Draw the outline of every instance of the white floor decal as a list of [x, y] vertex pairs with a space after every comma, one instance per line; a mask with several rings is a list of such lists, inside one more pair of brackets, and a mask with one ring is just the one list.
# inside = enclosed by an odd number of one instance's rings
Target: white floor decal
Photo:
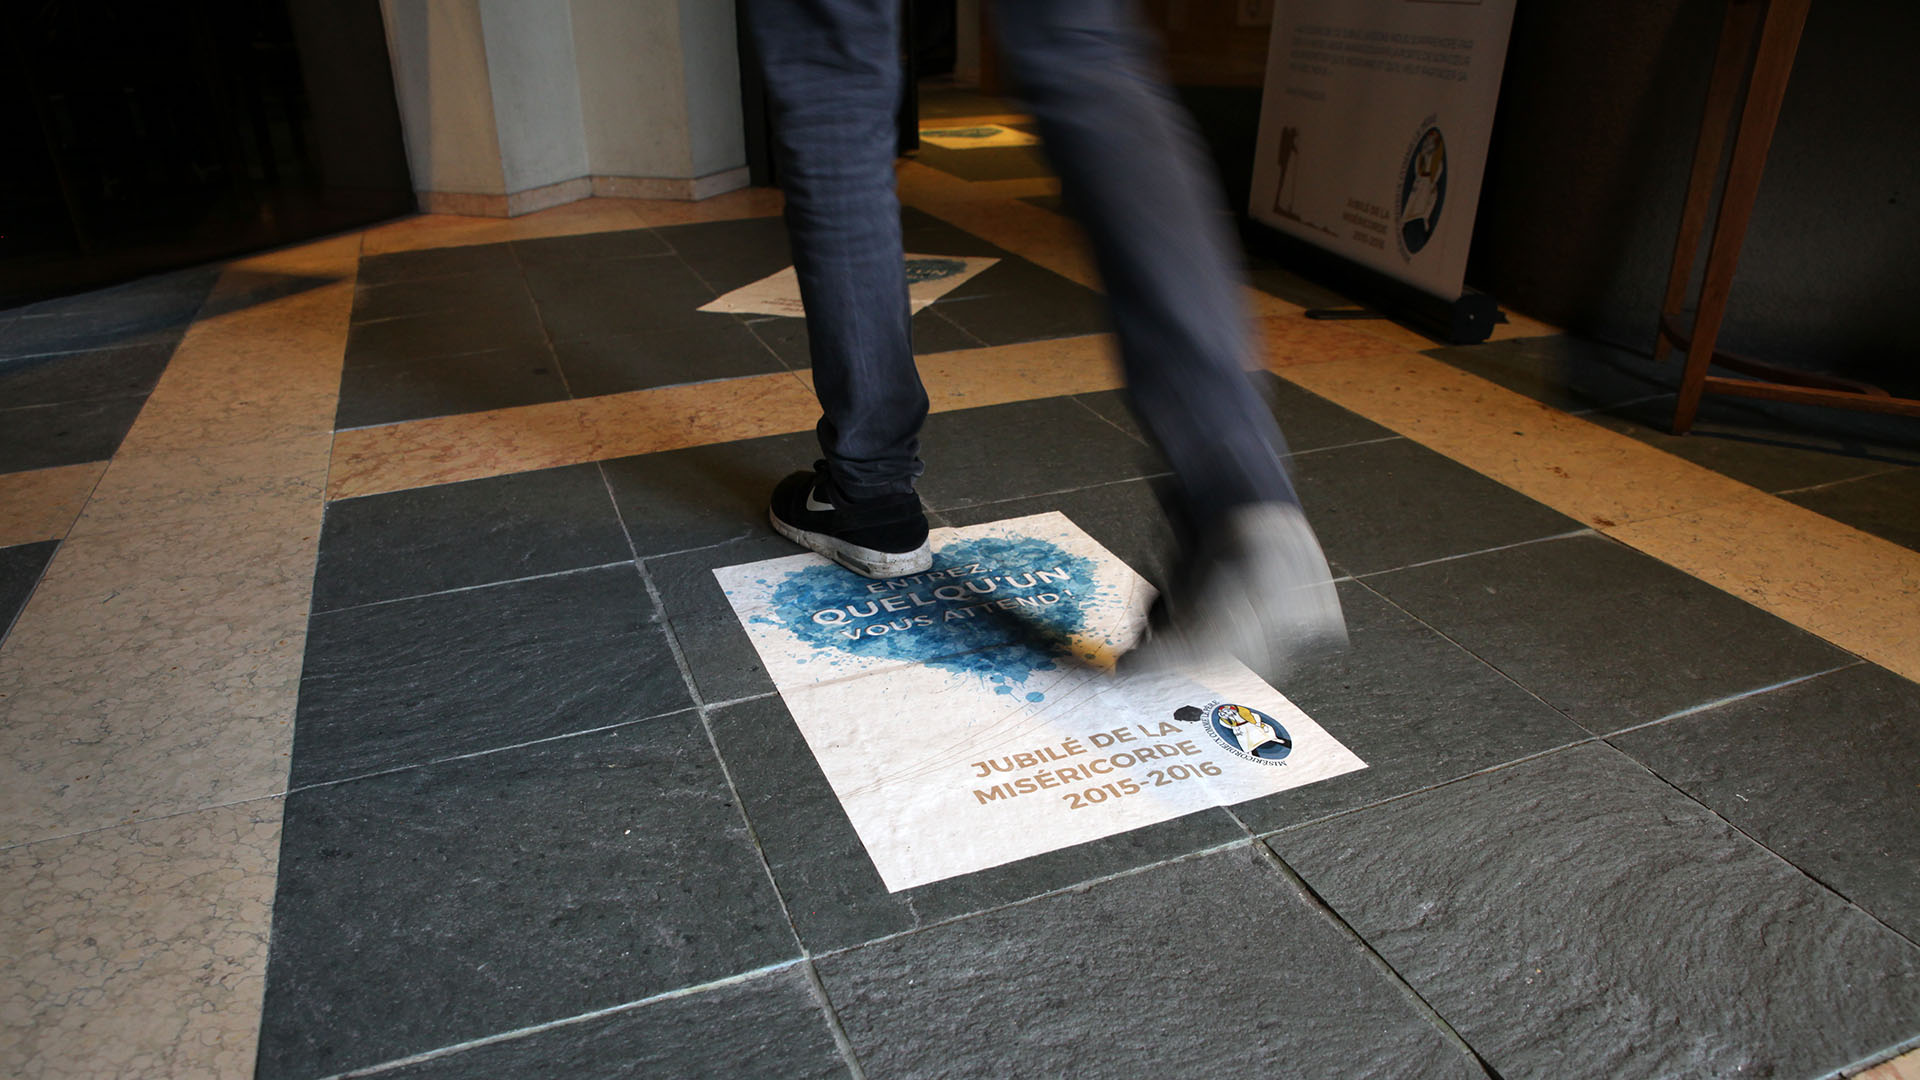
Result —
[[714, 571], [774, 682], [889, 889], [896, 891], [1107, 836], [1213, 806], [1237, 803], [1366, 767], [1279, 693], [1235, 662], [1178, 676], [1118, 680], [1109, 673], [1114, 657], [1137, 636], [1153, 588], [1058, 512], [933, 533], [936, 563], [929, 573], [888, 582], [867, 581], [813, 554], [799, 554]]
[[1027, 132], [999, 125], [988, 124], [962, 127], [936, 128], [922, 128], [919, 133], [921, 141], [945, 149], [965, 149], [1031, 146], [1040, 143], [1039, 137]]
[[[916, 313], [998, 262], [998, 258], [913, 254], [905, 256], [911, 310]], [[790, 267], [723, 295], [696, 310], [704, 312], [751, 314], [804, 317], [805, 313], [794, 268]]]

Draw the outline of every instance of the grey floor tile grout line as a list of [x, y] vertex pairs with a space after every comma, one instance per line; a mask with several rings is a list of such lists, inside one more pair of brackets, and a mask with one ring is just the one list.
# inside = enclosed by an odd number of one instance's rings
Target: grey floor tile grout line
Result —
[[243, 806], [254, 803], [285, 799], [284, 790], [261, 794], [134, 819], [121, 820], [111, 824], [80, 829], [26, 840], [0, 846], [0, 852], [13, 851], [44, 843], [54, 842], [111, 831], [129, 829], [194, 814]]
[[1606, 733], [1603, 737], [1607, 739], [1653, 727], [1686, 717], [1718, 708], [1866, 664], [1865, 660], [1857, 657], [1851, 661], [1812, 673], [1804, 674], [1770, 684], [1738, 692], [1672, 712], [1658, 718], [1629, 725]]
[[[1125, 477], [1074, 487], [1021, 495], [1008, 498], [954, 505], [944, 505], [922, 502], [927, 509], [943, 512], [956, 512], [977, 510], [1013, 502], [1079, 493], [1138, 481], [1163, 479], [1174, 475], [1169, 471], [1162, 471]], [[1037, 401], [1050, 399], [1030, 399]]]
[[478, 591], [502, 586], [544, 580], [617, 567], [635, 560], [621, 559], [604, 563], [456, 587], [318, 610], [310, 610], [309, 618], [362, 610], [433, 597]]
[[1813, 1078], [1813, 1080], [1843, 1080], [1895, 1059], [1913, 1050], [1920, 1049], [1920, 1035], [1907, 1039], [1824, 1074]]
[[1890, 464], [1887, 468], [1858, 476], [1845, 478], [1797, 488], [1783, 489], [1771, 493], [1778, 497], [1810, 493], [1909, 470], [1920, 470], [1920, 465], [1908, 464]]
[[1025, 897], [946, 917], [851, 944], [838, 946], [811, 954], [813, 960], [829, 959], [973, 919], [1044, 901], [1051, 898], [1107, 884], [1166, 866], [1195, 860], [1254, 844], [1254, 839], [1243, 837], [1117, 871], [1077, 881]]
[[1502, 1080], [1501, 1075], [1425, 997], [1297, 872], [1263, 840], [1255, 839], [1254, 846], [1256, 855], [1268, 862], [1296, 891], [1303, 899], [1363, 953], [1371, 965], [1386, 978], [1445, 1039], [1474, 1060], [1492, 1080]]
[[474, 759], [560, 741], [617, 730], [694, 711], [691, 705], [611, 724], [561, 733], [523, 741], [409, 763], [379, 770], [289, 787], [280, 793], [281, 797], [454, 762]]
[[1298, 450], [1289, 449], [1288, 453], [1283, 456], [1285, 460], [1351, 448], [1397, 441], [1412, 441], [1406, 436], [1395, 433], [1384, 436]]
[[[58, 401], [23, 405], [10, 405], [0, 406], [0, 414], [56, 409], [75, 405], [117, 401], [150, 396], [151, 389], [131, 391]], [[18, 470], [24, 472], [37, 470]]]
[[1813, 884], [1910, 946], [1920, 949], [1920, 941], [1885, 921], [1819, 875], [1801, 866], [1713, 808], [1700, 800], [1648, 764], [1613, 746], [1609, 740], [1607, 745], [1625, 757], [1646, 774], [1700, 809], [1722, 825]]
[[[798, 960], [812, 986], [821, 985], [811, 953], [802, 937], [740, 792], [713, 730], [707, 707], [678, 638], [666, 614], [666, 608], [657, 586], [635, 547], [623, 517], [619, 515], [618, 500], [603, 467], [596, 465], [608, 498], [635, 557], [632, 562], [660, 619], [669, 649], [691, 699], [714, 760], [720, 771], [739, 821], [744, 830], [799, 955]], [[830, 1001], [821, 990], [818, 997], [823, 1017], [853, 1077], [863, 1080], [864, 1073], [852, 1051], [852, 1043]]]
[[1431, 566], [1529, 546], [1537, 544], [1591, 535], [1600, 535], [1593, 528], [1583, 527], [1574, 530], [1532, 538], [1482, 549], [1454, 554], [1385, 569], [1352, 574], [1352, 578], [1357, 581], [1411, 569]]
[[831, 1035], [847, 1067], [851, 1080], [865, 1080], [865, 1072], [859, 1061], [856, 1049], [839, 1019], [829, 994], [814, 964], [809, 958], [801, 966], [808, 983], [810, 992], [826, 1020]]
[[470, 1050], [511, 1041], [603, 1018], [637, 1010], [657, 1004], [742, 984], [783, 971], [801, 963], [801, 959], [795, 958], [703, 983], [678, 988], [620, 1004], [443, 1046], [344, 1072], [328, 1074], [319, 1080], [348, 1080], [379, 1075], [393, 1070], [450, 1056]]
[[1677, 396], [1677, 391], [1667, 391], [1623, 400], [1606, 404], [1567, 410], [1562, 410], [1566, 415], [1584, 418], [1597, 414], [1603, 414], [1612, 410]]
[[[1365, 581], [1355, 578], [1355, 584], [1409, 618], [1441, 639], [1472, 658], [1547, 709], [1560, 716], [1576, 727], [1591, 734], [1590, 730], [1564, 710], [1553, 704], [1516, 679], [1502, 668], [1444, 632], [1422, 617], [1393, 600]], [[1522, 545], [1507, 545], [1514, 548]]]
[[1093, 407], [1084, 400], [1084, 394], [1070, 394], [1064, 396], [1108, 426], [1119, 432], [1133, 442], [1140, 445], [1151, 447], [1151, 443], [1140, 435], [1129, 431], [1103, 413]]

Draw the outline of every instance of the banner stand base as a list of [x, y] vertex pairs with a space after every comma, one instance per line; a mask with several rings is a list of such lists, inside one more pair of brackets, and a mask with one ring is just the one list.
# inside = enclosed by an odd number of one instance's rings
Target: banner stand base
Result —
[[[1450, 345], [1470, 345], [1486, 341], [1500, 317], [1494, 297], [1467, 287], [1459, 298], [1447, 300], [1247, 217], [1241, 219], [1243, 242], [1249, 251], [1271, 257], [1295, 272], [1345, 296], [1381, 316], [1404, 322]], [[1360, 318], [1366, 315], [1338, 309], [1323, 309], [1316, 318]]]

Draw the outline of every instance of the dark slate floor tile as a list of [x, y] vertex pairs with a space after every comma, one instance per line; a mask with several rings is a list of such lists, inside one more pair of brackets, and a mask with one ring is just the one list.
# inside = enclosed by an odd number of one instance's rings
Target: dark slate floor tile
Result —
[[344, 362], [348, 370], [369, 367], [405, 367], [433, 357], [462, 355], [509, 348], [538, 348], [547, 339], [531, 301], [524, 297], [492, 308], [451, 310], [353, 324], [349, 329]]
[[801, 968], [791, 967], [746, 982], [727, 985], [456, 1052], [379, 1073], [382, 1080], [474, 1080], [519, 1077], [650, 1077], [709, 1078], [713, 1080], [846, 1077], [849, 1070]]
[[698, 320], [677, 331], [631, 334], [563, 342], [554, 347], [568, 385], [575, 398], [787, 370], [784, 362], [747, 327], [728, 314], [700, 313]]
[[59, 545], [57, 539], [34, 543], [0, 547], [0, 642], [4, 640], [13, 623], [36, 587], [45, 569]]
[[410, 279], [382, 285], [360, 285], [356, 291], [350, 320], [358, 322], [450, 311], [475, 312], [478, 317], [486, 317], [486, 309], [504, 305], [524, 308], [531, 302], [524, 277], [517, 266], [503, 270], [423, 279]]
[[341, 429], [566, 400], [570, 393], [550, 347], [541, 341], [528, 341], [505, 348], [459, 354], [348, 365], [344, 370], [334, 424]]
[[1669, 397], [1623, 406], [1586, 417], [1594, 423], [1768, 492], [1784, 492], [1880, 473], [1894, 466], [1920, 464], [1920, 450], [1824, 434], [1817, 428], [1798, 429], [1775, 422], [1759, 411], [1740, 404], [1715, 402], [1689, 434], [1680, 437], [1668, 433], [1674, 401]]
[[1268, 842], [1501, 1074], [1512, 1077], [1819, 1077], [1912, 1037], [1920, 1011], [1920, 951], [1754, 843], [1611, 748], [1590, 744], [1278, 836]]
[[1014, 111], [1019, 107], [1008, 99], [982, 94], [974, 90], [948, 87], [929, 87], [922, 89], [918, 96], [919, 115], [923, 121], [936, 118], [969, 117], [1006, 114]]
[[903, 250], [911, 254], [970, 256], [1005, 258], [1014, 257], [1003, 248], [934, 216], [909, 208], [902, 208]]
[[1910, 549], [1920, 550], [1920, 469], [1906, 468], [1895, 471], [1787, 494], [1782, 497], [1811, 510]]
[[8, 355], [15, 356], [175, 343], [194, 319], [222, 270], [217, 267], [191, 267], [85, 293], [51, 299], [13, 310], [16, 319], [3, 345]]
[[[1139, 442], [1070, 399], [1039, 400], [937, 413], [929, 417], [921, 436], [921, 456], [928, 466], [917, 486], [924, 500], [935, 508], [950, 509], [1139, 477], [1147, 471]], [[1021, 447], [1019, 455], [1007, 454], [1008, 446]]]
[[658, 230], [658, 235], [673, 248], [681, 260], [718, 293], [725, 293], [762, 279], [793, 265], [784, 219], [776, 216], [668, 227]]
[[810, 468], [820, 453], [812, 430], [610, 460], [601, 464], [637, 553], [644, 557], [769, 534], [768, 500], [774, 485], [790, 472]]
[[1550, 335], [1426, 350], [1428, 355], [1551, 406], [1570, 411], [1606, 408], [1655, 395], [1670, 394], [1678, 383], [1678, 365], [1662, 365], [1641, 354], [1573, 335]]
[[[1268, 372], [1249, 372], [1249, 380], [1266, 402], [1280, 427], [1288, 452], [1298, 453], [1357, 443], [1399, 438], [1394, 432]], [[1106, 391], [1080, 395], [1076, 398], [1129, 432], [1144, 440], [1145, 436], [1127, 404], [1124, 391]]]
[[295, 792], [287, 798], [259, 1056], [261, 1078], [290, 1078], [328, 1074], [609, 1007], [788, 960], [798, 951], [697, 715], [687, 712], [624, 728]]
[[1599, 536], [1585, 535], [1526, 545], [1369, 578], [1366, 583], [1594, 732], [1603, 734], [1711, 701], [1851, 662], [1852, 657], [1782, 620], [1663, 563]]
[[1431, 450], [1405, 439], [1397, 439], [1296, 454], [1289, 462], [1296, 489], [1329, 558], [1347, 573], [1365, 574], [1582, 529], [1582, 524]]
[[915, 157], [916, 162], [972, 182], [1046, 177], [1052, 174], [1038, 146], [1016, 147], [989, 147], [966, 149], [946, 149], [924, 142]]
[[821, 959], [816, 965], [857, 1056], [869, 1076], [1285, 1076], [1374, 1078], [1481, 1077], [1470, 1056], [1444, 1037], [1332, 922], [1299, 895], [1277, 869], [1244, 847], [1168, 865]]
[[114, 454], [147, 399], [144, 394], [139, 395], [0, 410], [0, 473], [23, 471], [105, 460]]
[[520, 268], [510, 243], [435, 248], [368, 256], [360, 260], [357, 281], [360, 285], [382, 285], [398, 282], [465, 274], [516, 271]]
[[606, 564], [632, 558], [624, 534], [596, 465], [582, 464], [336, 501], [328, 505], [320, 545], [312, 605], [319, 611]]
[[803, 943], [815, 952], [858, 944], [925, 923], [958, 916], [1234, 841], [1246, 835], [1226, 813], [1212, 808], [1155, 825], [897, 893], [888, 892], [806, 742], [777, 694], [710, 713], [716, 740]]
[[677, 258], [618, 258], [586, 263], [541, 264], [528, 267], [526, 276], [540, 310], [540, 318], [554, 342], [610, 337], [617, 335], [690, 329], [714, 315], [696, 310], [719, 295]]
[[1587, 738], [1589, 733], [1469, 654], [1354, 581], [1338, 586], [1352, 644], [1348, 651], [1301, 670], [1278, 685], [1288, 698], [1368, 764], [1367, 769], [1232, 807], [1233, 813], [1257, 832], [1266, 832], [1422, 789]]
[[962, 527], [1053, 511], [1061, 512], [1113, 554], [1150, 581], [1166, 582], [1175, 554], [1176, 538], [1155, 486], [1163, 482], [1159, 478], [1134, 480], [1024, 498], [955, 508], [942, 515], [946, 524]]
[[323, 782], [642, 719], [687, 706], [690, 698], [636, 568], [623, 565], [318, 614], [311, 618], [296, 717], [291, 782], [295, 786]]
[[512, 241], [510, 245], [522, 266], [529, 267], [571, 263], [582, 263], [613, 259], [672, 255], [673, 247], [651, 229], [632, 229]]
[[1920, 938], [1920, 791], [1911, 771], [1920, 758], [1920, 686], [1873, 664], [1861, 665], [1614, 737], [1613, 744], [1774, 851], [1911, 938]]
[[647, 570], [661, 597], [661, 603], [702, 700], [708, 703], [730, 701], [775, 691], [771, 681], [713, 572], [717, 568], [746, 564], [800, 553], [803, 549], [772, 533], [769, 527], [760, 536], [646, 561]]
[[157, 382], [175, 349], [172, 344], [160, 343], [139, 346], [47, 355], [0, 362], [0, 408], [54, 404], [147, 394]]
[[1109, 328], [1104, 299], [1095, 291], [1020, 258], [1008, 256], [955, 289], [937, 302], [941, 315], [980, 340], [992, 345], [1107, 332]]
[[945, 317], [942, 307], [936, 303], [915, 314], [910, 323], [913, 350], [916, 355], [921, 355], [985, 347], [987, 343]]

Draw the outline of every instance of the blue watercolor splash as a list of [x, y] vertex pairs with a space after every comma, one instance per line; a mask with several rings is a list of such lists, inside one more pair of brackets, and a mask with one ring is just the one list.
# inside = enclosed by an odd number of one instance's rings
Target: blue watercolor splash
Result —
[[907, 280], [911, 284], [944, 279], [959, 274], [966, 269], [965, 259], [945, 257], [919, 257], [906, 259], [905, 268]]
[[[938, 552], [931, 575], [902, 579], [893, 588], [875, 594], [871, 582], [835, 565], [814, 565], [792, 572], [773, 589], [771, 615], [758, 617], [788, 629], [831, 663], [841, 656], [906, 661], [977, 677], [1009, 697], [1035, 672], [1055, 670], [1069, 652], [1072, 636], [1086, 630], [1089, 606], [1101, 592], [1094, 562], [1042, 539], [1027, 537], [986, 537], [949, 543]], [[888, 611], [877, 602], [888, 596], [906, 601], [904, 610]], [[1008, 609], [985, 605], [1011, 596], [1017, 603]], [[1025, 693], [1028, 702], [1044, 701], [1043, 692]]]

